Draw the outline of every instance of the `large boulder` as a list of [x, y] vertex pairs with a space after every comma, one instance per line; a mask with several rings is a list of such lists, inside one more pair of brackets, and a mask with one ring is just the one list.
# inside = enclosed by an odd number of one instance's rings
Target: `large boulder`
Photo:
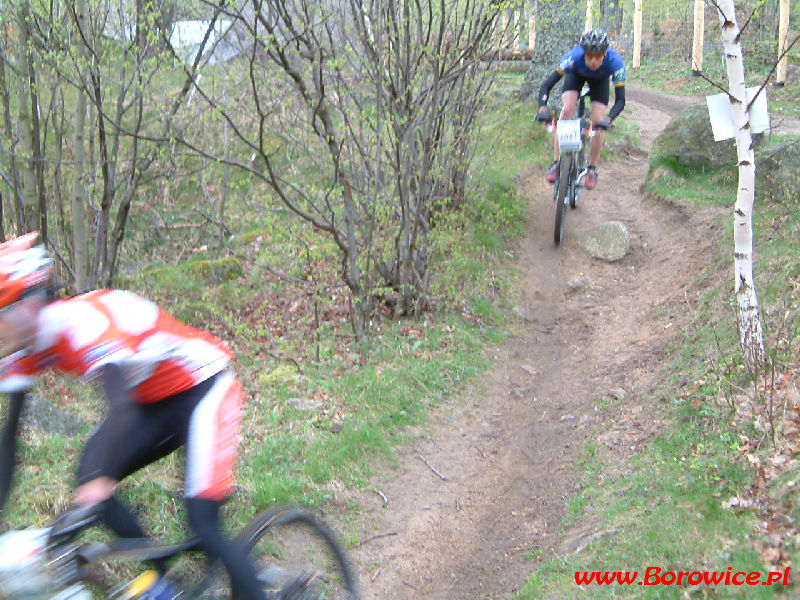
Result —
[[655, 139], [651, 148], [649, 157], [650, 165], [655, 166], [663, 162], [677, 161], [681, 165], [693, 168], [718, 168], [724, 166], [737, 166], [737, 157], [735, 143], [733, 139], [716, 142], [714, 140], [707, 107], [705, 104], [694, 104], [683, 109], [675, 116]]
[[43, 397], [37, 394], [29, 394], [26, 403], [23, 415], [23, 419], [34, 429], [49, 434], [59, 434], [67, 436], [74, 436], [86, 423], [80, 418], [59, 408]]
[[800, 179], [800, 138], [765, 148], [756, 153], [756, 199], [778, 202], [797, 202], [800, 198], [800, 189], [797, 183]]
[[625, 257], [630, 247], [630, 235], [624, 223], [617, 221], [609, 221], [587, 229], [578, 231], [575, 235], [577, 241], [592, 257], [611, 262], [618, 261]]
[[[578, 8], [580, 4], [575, 0], [565, 2], [557, 0], [541, 0], [535, 3], [536, 40], [528, 70], [518, 92], [520, 100], [529, 100], [538, 104], [537, 92], [543, 81], [554, 71], [557, 64], [564, 55], [577, 44], [583, 32], [584, 20], [584, 13]], [[560, 112], [563, 78], [551, 89], [549, 106], [552, 111]]]

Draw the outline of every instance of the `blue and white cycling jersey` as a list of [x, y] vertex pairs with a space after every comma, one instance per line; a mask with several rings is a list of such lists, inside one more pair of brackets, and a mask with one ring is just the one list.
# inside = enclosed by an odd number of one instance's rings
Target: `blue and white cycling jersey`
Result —
[[611, 77], [615, 87], [624, 85], [626, 78], [626, 69], [623, 59], [615, 49], [609, 48], [600, 67], [593, 71], [586, 65], [584, 49], [578, 45], [568, 52], [558, 63], [556, 70], [562, 76], [568, 72], [572, 72], [584, 79], [599, 79]]

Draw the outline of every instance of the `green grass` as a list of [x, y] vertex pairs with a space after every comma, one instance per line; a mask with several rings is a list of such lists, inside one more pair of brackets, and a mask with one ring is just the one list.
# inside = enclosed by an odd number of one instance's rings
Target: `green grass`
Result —
[[652, 194], [668, 200], [694, 208], [705, 206], [731, 206], [736, 198], [738, 179], [735, 167], [727, 168], [698, 170], [682, 166], [677, 161], [662, 158], [653, 165], [645, 189]]
[[[651, 60], [645, 60], [639, 68], [628, 70], [628, 81], [633, 84], [676, 95], [704, 96], [717, 94], [729, 87], [724, 64], [715, 56], [706, 58], [703, 67], [703, 76], [692, 76], [688, 61], [674, 57]], [[800, 108], [796, 101], [800, 88], [798, 82], [790, 81], [780, 88], [768, 84], [767, 93], [770, 113], [774, 117], [800, 118]], [[751, 60], [746, 58], [745, 63], [746, 83], [748, 87], [760, 86], [766, 79], [772, 64], [764, 60]], [[685, 68], [676, 68], [676, 64], [685, 63]], [[775, 83], [773, 75], [769, 83]]]

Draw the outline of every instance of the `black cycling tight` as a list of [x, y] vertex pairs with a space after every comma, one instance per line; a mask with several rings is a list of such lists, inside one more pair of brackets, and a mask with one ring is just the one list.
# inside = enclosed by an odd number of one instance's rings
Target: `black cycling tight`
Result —
[[212, 559], [219, 558], [226, 568], [230, 576], [233, 595], [237, 600], [267, 600], [262, 587], [259, 583], [252, 565], [245, 551], [229, 541], [222, 534], [219, 522], [219, 513], [220, 503], [215, 501], [195, 498], [187, 498], [186, 502], [188, 517], [191, 529], [200, 537], [202, 546], [205, 551]]

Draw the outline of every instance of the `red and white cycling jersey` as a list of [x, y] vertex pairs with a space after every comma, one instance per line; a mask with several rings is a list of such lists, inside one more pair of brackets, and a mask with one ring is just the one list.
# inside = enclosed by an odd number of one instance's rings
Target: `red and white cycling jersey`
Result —
[[232, 360], [232, 352], [224, 342], [207, 333], [183, 324], [148, 300], [122, 290], [99, 290], [48, 304], [39, 314], [38, 330], [30, 349], [7, 357], [0, 362], [0, 393], [26, 391], [32, 386], [38, 373], [51, 368], [65, 371], [88, 381], [100, 375], [102, 365], [112, 363], [120, 366], [125, 384], [134, 400], [143, 403], [157, 402], [193, 387], [226, 368]]

